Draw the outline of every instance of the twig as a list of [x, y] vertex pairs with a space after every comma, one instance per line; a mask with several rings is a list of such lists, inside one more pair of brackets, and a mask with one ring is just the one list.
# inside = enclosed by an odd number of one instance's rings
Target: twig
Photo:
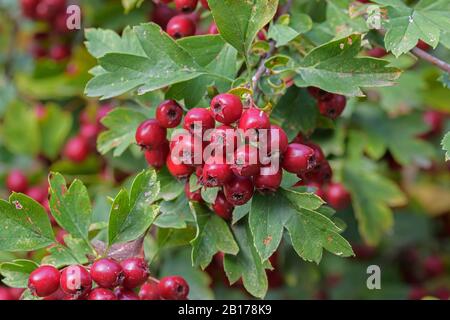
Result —
[[444, 71], [450, 74], [450, 64], [447, 63], [419, 48], [415, 47], [411, 51], [415, 56], [429, 62]]

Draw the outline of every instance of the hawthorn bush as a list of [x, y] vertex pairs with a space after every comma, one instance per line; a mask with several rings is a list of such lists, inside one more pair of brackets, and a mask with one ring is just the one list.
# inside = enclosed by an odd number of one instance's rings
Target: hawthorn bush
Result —
[[[126, 1], [0, 0], [0, 183], [0, 221], [0, 300], [99, 300], [270, 299], [449, 298], [450, 193], [448, 160], [450, 151], [449, 92], [450, 3], [446, 0], [377, 0], [371, 1], [333, 0], [130, 0]], [[382, 290], [369, 290], [366, 282], [370, 265], [381, 267]]]

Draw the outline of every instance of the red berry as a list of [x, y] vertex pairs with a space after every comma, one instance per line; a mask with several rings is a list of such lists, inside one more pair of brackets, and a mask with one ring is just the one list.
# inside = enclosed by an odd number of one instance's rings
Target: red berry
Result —
[[351, 199], [349, 192], [348, 192], [342, 184], [338, 183], [331, 183], [325, 191], [326, 193], [326, 197], [325, 195], [326, 200], [331, 206], [337, 210], [341, 210], [344, 209], [349, 206]]
[[425, 138], [431, 137], [435, 135], [439, 135], [442, 132], [444, 124], [444, 118], [443, 114], [437, 111], [431, 110], [429, 110], [423, 113], [423, 121], [428, 125], [429, 129], [427, 132], [421, 135], [424, 139]]
[[315, 87], [308, 87], [307, 89], [310, 95], [312, 96], [316, 99], [320, 101], [327, 100], [331, 98], [332, 98], [333, 94], [319, 88]]
[[320, 184], [316, 182], [309, 182], [307, 183], [303, 180], [301, 181], [295, 185], [295, 187], [300, 186], [306, 186], [308, 189], [308, 191], [314, 193], [321, 198], [324, 199], [326, 195], [325, 192]]
[[316, 160], [314, 156], [314, 150], [311, 148], [305, 145], [294, 143], [289, 144], [283, 158], [282, 165], [285, 170], [289, 172], [299, 174], [306, 171], [310, 170], [316, 166]]
[[[222, 152], [221, 156], [227, 155], [231, 152], [235, 151], [238, 144], [238, 136], [235, 131], [233, 127], [225, 125], [221, 125], [210, 132], [209, 143], [210, 146], [215, 148], [216, 151], [221, 150]], [[214, 153], [218, 156], [220, 154]]]
[[263, 167], [260, 174], [255, 176], [253, 181], [256, 189], [262, 192], [274, 192], [280, 187], [282, 180], [282, 170], [280, 167], [277, 171], [272, 167]]
[[201, 4], [205, 9], [210, 10], [209, 4], [208, 4], [207, 0], [200, 0]]
[[167, 100], [159, 105], [156, 111], [156, 118], [161, 126], [167, 128], [174, 128], [178, 126], [181, 122], [183, 114], [183, 111], [180, 105], [176, 101], [172, 100]]
[[259, 150], [255, 147], [251, 145], [241, 145], [235, 152], [234, 163], [231, 167], [233, 171], [236, 175], [248, 177], [256, 175], [260, 173], [260, 169]]
[[194, 35], [196, 30], [196, 27], [194, 21], [186, 15], [177, 15], [170, 19], [167, 25], [166, 30], [168, 34], [172, 37], [176, 39]]
[[122, 280], [124, 276], [121, 265], [116, 261], [112, 259], [107, 258], [103, 258], [98, 260], [93, 263], [90, 272], [92, 278], [100, 287], [107, 288], [113, 288], [121, 284]]
[[189, 286], [183, 278], [179, 276], [168, 276], [170, 277], [165, 277], [161, 279], [158, 285], [161, 297], [166, 300], [185, 300], [189, 293]]
[[164, 4], [155, 4], [153, 11], [152, 10], [151, 20], [160, 26], [161, 28], [166, 29], [167, 25], [171, 18], [177, 15], [178, 13], [177, 11], [171, 8]]
[[414, 287], [412, 288], [411, 288], [408, 295], [408, 299], [411, 300], [420, 300], [427, 296], [428, 294], [427, 290], [425, 288], [419, 287]]
[[424, 269], [427, 276], [431, 278], [440, 276], [441, 275], [445, 273], [445, 266], [443, 260], [438, 256], [433, 255], [426, 258], [423, 263]]
[[265, 112], [253, 107], [243, 112], [242, 116], [239, 122], [239, 128], [245, 131], [251, 129], [270, 129], [270, 120]]
[[189, 201], [200, 202], [202, 202], [203, 201], [201, 193], [201, 189], [198, 189], [194, 191], [192, 191], [191, 192], [189, 180], [185, 185], [185, 192], [186, 196]]
[[51, 22], [53, 29], [55, 32], [63, 34], [68, 32], [69, 30], [67, 26], [67, 24], [68, 16], [66, 12], [62, 11], [63, 12], [59, 12], [56, 16]]
[[49, 55], [50, 58], [55, 61], [61, 61], [66, 59], [70, 57], [71, 53], [71, 49], [69, 46], [62, 44], [56, 44], [50, 48]]
[[2, 286], [0, 286], [0, 301], [5, 301], [16, 300], [12, 293], [11, 293], [9, 288]]
[[113, 291], [103, 288], [96, 288], [89, 294], [88, 299], [89, 300], [118, 300], [116, 296]]
[[21, 9], [22, 13], [25, 17], [32, 18], [32, 19], [36, 18], [36, 8], [40, 1], [38, 0], [20, 0]]
[[159, 287], [158, 283], [154, 281], [149, 281], [141, 286], [139, 293], [139, 296], [140, 300], [160, 300], [160, 296]]
[[367, 51], [367, 55], [371, 57], [377, 58], [381, 58], [387, 55], [387, 51], [384, 48], [380, 47], [375, 47]]
[[147, 150], [145, 152], [145, 158], [148, 164], [154, 168], [159, 169], [163, 167], [166, 161], [166, 159], [170, 152], [169, 145], [168, 141], [161, 146], [155, 149]]
[[208, 30], [208, 34], [213, 34], [211, 35], [219, 34], [219, 31], [216, 24], [213, 22], [212, 22], [209, 27]]
[[36, 14], [39, 19], [43, 20], [47, 20], [49, 21], [53, 19], [57, 14], [63, 10], [65, 10], [66, 1], [64, 0], [41, 0], [36, 7]]
[[149, 119], [140, 124], [136, 131], [135, 137], [137, 144], [144, 148], [148, 148], [150, 149], [157, 148], [161, 146], [166, 142], [166, 138], [167, 132], [166, 128], [161, 127], [156, 119]]
[[68, 141], [65, 146], [63, 153], [66, 158], [73, 162], [82, 162], [86, 159], [89, 154], [89, 145], [85, 138], [84, 138], [80, 136], [75, 136]]
[[28, 182], [27, 178], [23, 173], [21, 170], [15, 169], [10, 171], [10, 172], [6, 178], [6, 187], [12, 192], [23, 193], [27, 190], [28, 186]]
[[184, 119], [184, 123], [183, 128], [191, 132], [192, 133], [196, 133], [197, 130], [201, 129], [200, 133], [204, 133], [208, 129], [213, 129], [215, 126], [215, 122], [214, 118], [209, 110], [204, 108], [194, 108], [189, 110], [186, 115]]
[[278, 153], [283, 154], [287, 149], [289, 143], [288, 141], [288, 137], [285, 131], [280, 127], [276, 125], [271, 125], [267, 135], [267, 150], [269, 155], [273, 155], [276, 152], [280, 152]]
[[319, 111], [322, 115], [329, 118], [334, 119], [341, 115], [345, 108], [346, 104], [346, 97], [342, 95], [334, 94], [331, 99], [319, 101], [318, 105]]
[[124, 276], [123, 282], [123, 286], [129, 289], [133, 289], [141, 285], [146, 282], [149, 276], [149, 272], [147, 263], [144, 259], [140, 258], [130, 258], [121, 262], [122, 267]]
[[99, 133], [99, 129], [97, 125], [93, 123], [83, 123], [82, 125], [81, 123], [79, 135], [85, 139], [86, 141], [93, 142], [95, 143], [97, 136]]
[[223, 192], [219, 190], [219, 192], [212, 207], [215, 213], [219, 216], [226, 220], [230, 220], [232, 218], [232, 214], [234, 209], [234, 207], [226, 198]]
[[324, 161], [318, 165], [312, 170], [305, 172], [302, 173], [298, 175], [301, 179], [307, 182], [313, 182], [317, 183], [321, 185], [330, 182], [332, 177], [332, 170], [328, 162]]
[[249, 201], [252, 197], [254, 192], [254, 186], [252, 181], [250, 178], [244, 177], [234, 176], [224, 187], [224, 193], [226, 198], [232, 205], [237, 206], [243, 205]]
[[172, 137], [170, 144], [170, 153], [172, 160], [176, 160], [182, 163], [187, 165], [202, 164], [203, 157], [203, 143], [200, 138], [194, 135], [187, 133], [182, 133]]
[[172, 158], [169, 154], [166, 161], [166, 165], [169, 171], [172, 175], [173, 176], [179, 179], [187, 178], [194, 170], [194, 167], [181, 163], [178, 164], [173, 161], [172, 162]]
[[228, 181], [232, 178], [233, 174], [231, 169], [229, 165], [225, 163], [225, 159], [217, 157], [210, 157], [207, 161], [203, 167], [202, 176], [202, 180], [203, 184], [207, 187], [215, 187], [222, 186]]
[[82, 298], [86, 296], [91, 291], [92, 285], [92, 279], [89, 272], [82, 266], [78, 265], [72, 265], [65, 268], [61, 273], [60, 282], [60, 286], [63, 291], [67, 294], [72, 296], [75, 298]]
[[34, 270], [30, 275], [28, 281], [28, 287], [32, 293], [37, 296], [42, 297], [48, 296], [52, 294], [58, 290], [60, 283], [60, 272], [55, 267], [48, 265], [44, 265]]
[[216, 121], [223, 123], [228, 125], [235, 122], [240, 119], [243, 111], [243, 106], [240, 98], [235, 95], [226, 93], [224, 94], [220, 94], [214, 97], [211, 102], [210, 107], [211, 111], [214, 116]]
[[104, 104], [97, 110], [96, 117], [96, 123], [98, 126], [102, 126], [102, 121], [113, 109], [112, 105], [107, 103], [108, 104]]
[[30, 188], [26, 191], [26, 195], [27, 195], [31, 198], [40, 203], [42, 203], [47, 199], [48, 195], [48, 191], [46, 187], [39, 186], [35, 186]]
[[198, 2], [198, 0], [175, 0], [175, 6], [177, 10], [183, 12], [188, 13], [193, 11], [196, 9]]
[[419, 40], [416, 46], [418, 48], [425, 51], [429, 51], [431, 48], [432, 47], [425, 42], [421, 40]]
[[133, 291], [132, 290], [121, 287], [116, 287], [118, 288], [114, 289], [114, 293], [118, 300], [139, 300], [139, 296]]
[[317, 166], [320, 166], [326, 159], [322, 149], [320, 146], [314, 143], [310, 142], [303, 144], [314, 150], [314, 158], [315, 156]]

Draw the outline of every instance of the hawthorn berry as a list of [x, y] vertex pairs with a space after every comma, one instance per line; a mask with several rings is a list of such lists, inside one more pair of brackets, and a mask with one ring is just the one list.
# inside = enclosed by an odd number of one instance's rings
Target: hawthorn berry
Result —
[[346, 97], [342, 95], [334, 94], [330, 99], [324, 100], [319, 101], [318, 105], [319, 111], [323, 116], [333, 119], [335, 119], [341, 115], [345, 108], [346, 104]]
[[172, 160], [172, 156], [169, 155], [166, 160], [166, 164], [167, 168], [171, 174], [173, 176], [179, 179], [187, 178], [191, 173], [195, 170], [193, 166], [188, 165], [181, 163], [176, 163]]
[[161, 28], [166, 29], [167, 25], [171, 18], [172, 18], [178, 14], [178, 12], [165, 4], [155, 4], [154, 7], [153, 12], [152, 10], [151, 20], [160, 26]]
[[234, 152], [238, 144], [238, 136], [235, 131], [233, 127], [226, 125], [222, 125], [210, 131], [209, 141], [209, 145], [214, 147], [218, 149], [222, 149], [222, 156], [228, 155], [228, 152]]
[[167, 132], [166, 128], [162, 127], [156, 119], [148, 119], [139, 125], [136, 131], [135, 137], [137, 144], [143, 148], [153, 149], [154, 148], [158, 148], [166, 142], [166, 138]]
[[64, 0], [40, 0], [36, 7], [36, 17], [42, 20], [52, 20], [57, 14], [63, 10], [65, 10], [66, 1]]
[[232, 214], [234, 209], [234, 207], [226, 198], [223, 192], [224, 191], [219, 191], [217, 195], [214, 203], [212, 206], [212, 208], [216, 214], [226, 220], [230, 220], [232, 218]]
[[180, 105], [176, 101], [172, 100], [167, 100], [159, 105], [156, 111], [156, 118], [161, 126], [165, 128], [174, 128], [178, 126], [181, 122], [183, 114], [183, 111]]
[[254, 185], [251, 178], [246, 177], [234, 176], [224, 187], [224, 193], [226, 198], [232, 205], [237, 206], [243, 205], [249, 201], [252, 197], [254, 193]]
[[280, 187], [282, 180], [282, 170], [280, 167], [277, 171], [272, 167], [263, 167], [259, 175], [254, 176], [253, 180], [256, 189], [264, 193], [267, 192], [274, 192]]
[[117, 300], [139, 300], [139, 296], [132, 290], [122, 287], [118, 287], [114, 289], [114, 293], [117, 298]]
[[85, 138], [79, 135], [69, 139], [65, 146], [63, 151], [63, 155], [68, 159], [73, 162], [78, 162], [76, 163], [83, 162], [88, 157], [89, 153], [89, 145]]
[[210, 106], [211, 111], [214, 116], [216, 121], [223, 123], [228, 125], [235, 122], [240, 119], [243, 111], [243, 106], [241, 101], [238, 96], [231, 94], [225, 93], [215, 96], [212, 100]]
[[194, 134], [197, 127], [200, 129], [202, 134], [208, 129], [213, 129], [215, 126], [215, 121], [213, 116], [209, 110], [204, 108], [194, 108], [189, 110], [186, 115], [184, 119], [184, 123], [183, 128]]
[[387, 55], [387, 51], [384, 48], [380, 47], [374, 47], [366, 52], [367, 55], [371, 57], [377, 58], [381, 58]]
[[92, 279], [90, 273], [83, 266], [79, 265], [71, 265], [62, 270], [60, 280], [60, 286], [63, 292], [76, 298], [84, 298], [91, 291], [92, 285]]
[[326, 159], [322, 149], [319, 145], [311, 142], [310, 142], [303, 144], [314, 150], [314, 158], [315, 156], [317, 166], [320, 166]]
[[121, 262], [121, 264], [123, 271], [123, 282], [122, 284], [124, 288], [133, 289], [141, 285], [146, 282], [149, 276], [149, 271], [147, 263], [144, 259], [140, 258], [129, 258]]
[[429, 129], [426, 133], [422, 134], [421, 137], [426, 138], [432, 137], [432, 136], [440, 134], [442, 132], [444, 124], [444, 118], [443, 114], [438, 111], [433, 110], [429, 110], [423, 113], [423, 121], [424, 121], [427, 126], [428, 124]]
[[189, 293], [189, 286], [185, 279], [179, 276], [169, 276], [161, 279], [158, 285], [161, 297], [166, 300], [185, 300]]
[[145, 158], [148, 164], [154, 168], [157, 169], [161, 169], [164, 165], [166, 161], [166, 159], [170, 152], [169, 145], [170, 144], [166, 141], [164, 144], [159, 147], [155, 149], [147, 150], [145, 150]]
[[34, 270], [30, 275], [28, 281], [28, 287], [33, 295], [40, 297], [48, 296], [52, 294], [58, 290], [60, 283], [60, 272], [55, 267], [48, 265], [43, 265]]
[[203, 167], [202, 176], [202, 183], [207, 187], [216, 187], [223, 186], [226, 182], [230, 180], [233, 175], [233, 173], [229, 165], [225, 163], [224, 158], [215, 157], [211, 157]]
[[200, 0], [201, 4], [205, 9], [210, 10], [210, 8], [207, 0]]
[[160, 296], [159, 287], [158, 283], [155, 281], [150, 281], [142, 285], [139, 291], [139, 296], [140, 300], [160, 300]]
[[299, 185], [305, 186], [309, 189], [307, 190], [310, 191], [314, 193], [321, 198], [324, 199], [326, 196], [325, 192], [320, 184], [316, 182], [312, 182], [304, 183], [302, 180], [301, 183]]
[[209, 27], [208, 30], [208, 34], [213, 34], [211, 35], [218, 34], [219, 34], [219, 31], [217, 25], [213, 22], [212, 22]]
[[309, 94], [319, 101], [328, 100], [331, 98], [332, 98], [333, 94], [331, 93], [316, 87], [308, 87], [307, 90]]
[[261, 165], [260, 164], [259, 154], [259, 150], [255, 147], [251, 145], [242, 145], [235, 151], [234, 162], [231, 166], [231, 168], [236, 175], [248, 177], [253, 176], [259, 174]]
[[441, 257], [435, 255], [431, 255], [426, 258], [423, 263], [424, 270], [427, 277], [432, 278], [437, 277], [445, 273], [445, 266], [443, 261]]
[[71, 53], [71, 49], [69, 46], [62, 44], [57, 44], [53, 46], [52, 46], [49, 51], [49, 57], [53, 60], [58, 62], [66, 59], [70, 57]]
[[34, 186], [30, 188], [25, 192], [30, 198], [31, 198], [40, 203], [42, 203], [46, 200], [48, 196], [48, 192], [46, 187], [40, 186]]
[[271, 125], [267, 137], [267, 150], [269, 155], [273, 154], [276, 152], [283, 154], [287, 149], [289, 142], [288, 137], [285, 131], [280, 127], [276, 125]]
[[325, 191], [325, 198], [326, 200], [331, 206], [337, 210], [342, 210], [349, 206], [351, 200], [350, 195], [349, 193], [341, 183], [332, 183], [330, 184], [329, 184]]
[[28, 187], [28, 180], [21, 170], [16, 169], [12, 169], [9, 173], [6, 178], [6, 187], [12, 192], [22, 193], [26, 192], [26, 191]]
[[88, 297], [88, 300], [118, 300], [118, 299], [114, 293], [114, 292], [108, 289], [104, 288], [94, 288], [90, 293]]
[[0, 286], [0, 301], [5, 301], [16, 300], [15, 298], [10, 291], [10, 289], [6, 287]]
[[195, 34], [196, 28], [194, 21], [189, 17], [185, 15], [177, 15], [170, 19], [167, 24], [166, 30], [169, 35], [175, 39], [179, 39], [184, 37], [191, 36]]
[[315, 182], [321, 185], [330, 182], [332, 177], [332, 170], [330, 164], [326, 161], [322, 161], [324, 162], [318, 164], [312, 170], [300, 173], [298, 177], [307, 182]]
[[270, 120], [267, 114], [263, 111], [254, 107], [253, 107], [243, 112], [239, 122], [239, 128], [245, 131], [251, 129], [269, 129], [271, 124], [270, 125]]
[[200, 188], [194, 191], [191, 191], [190, 184], [188, 180], [185, 185], [185, 190], [184, 188], [185, 194], [186, 196], [189, 201], [200, 202], [202, 202], [203, 201]]
[[282, 165], [283, 169], [289, 172], [299, 174], [306, 171], [310, 170], [316, 166], [316, 161], [313, 149], [303, 144], [292, 143], [288, 145], [288, 147], [283, 158]]
[[170, 153], [172, 160], [176, 160], [184, 164], [188, 165], [201, 164], [202, 162], [203, 146], [204, 144], [198, 136], [187, 133], [182, 133], [172, 138], [170, 145]]
[[40, 1], [41, 0], [20, 0], [20, 4], [22, 13], [24, 16], [32, 19], [36, 18], [36, 8]]
[[177, 10], [182, 12], [187, 13], [194, 11], [196, 9], [198, 2], [198, 0], [175, 0], [175, 6]]
[[104, 258], [98, 260], [93, 263], [90, 270], [90, 274], [92, 278], [100, 287], [107, 288], [113, 288], [121, 284], [124, 276], [121, 265], [116, 261], [112, 259], [108, 258]]

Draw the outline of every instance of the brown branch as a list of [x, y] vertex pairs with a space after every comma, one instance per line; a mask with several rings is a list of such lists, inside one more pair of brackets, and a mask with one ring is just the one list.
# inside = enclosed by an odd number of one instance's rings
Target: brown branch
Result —
[[419, 48], [415, 47], [411, 51], [415, 56], [428, 62], [436, 66], [442, 70], [448, 73], [450, 73], [450, 64], [447, 63]]

